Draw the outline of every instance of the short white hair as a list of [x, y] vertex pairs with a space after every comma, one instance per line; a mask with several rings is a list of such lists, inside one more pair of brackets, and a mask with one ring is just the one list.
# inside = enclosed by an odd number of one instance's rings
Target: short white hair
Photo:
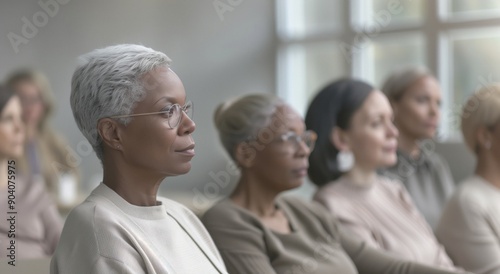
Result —
[[[100, 119], [117, 115], [126, 115], [131, 114], [135, 105], [144, 98], [146, 90], [143, 78], [146, 74], [159, 67], [169, 67], [171, 60], [163, 53], [141, 45], [127, 44], [121, 44], [91, 51], [79, 57], [79, 63], [73, 74], [71, 86], [70, 102], [75, 120], [80, 130], [92, 146], [98, 158], [103, 161], [103, 150], [100, 137], [97, 130], [97, 124]], [[133, 118], [118, 118], [119, 123], [127, 125]]]

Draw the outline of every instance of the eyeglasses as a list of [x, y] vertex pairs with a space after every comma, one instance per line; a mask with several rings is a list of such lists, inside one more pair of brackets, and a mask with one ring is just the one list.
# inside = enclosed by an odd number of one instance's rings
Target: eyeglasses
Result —
[[317, 134], [313, 131], [312, 130], [308, 130], [303, 133], [304, 134], [298, 135], [293, 132], [289, 132], [284, 134], [279, 137], [282, 142], [290, 144], [296, 150], [298, 150], [301, 144], [301, 142], [304, 142], [311, 152], [314, 148], [314, 146], [317, 138]]
[[180, 104], [175, 104], [171, 105], [166, 109], [162, 111], [156, 112], [136, 114], [124, 115], [113, 116], [108, 118], [121, 118], [141, 116], [160, 114], [167, 115], [168, 123], [171, 128], [176, 128], [180, 123], [182, 119], [182, 112], [184, 112], [191, 120], [193, 116], [194, 107], [193, 102], [189, 101], [183, 106], [178, 105]]

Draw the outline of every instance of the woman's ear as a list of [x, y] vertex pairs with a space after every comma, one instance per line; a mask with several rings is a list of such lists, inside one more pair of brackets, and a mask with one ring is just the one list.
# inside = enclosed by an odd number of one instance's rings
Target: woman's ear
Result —
[[477, 130], [476, 133], [476, 137], [478, 142], [477, 145], [480, 149], [481, 150], [489, 150], [491, 147], [493, 138], [491, 130], [484, 126], [480, 126]]
[[331, 143], [332, 143], [337, 150], [342, 151], [350, 151], [349, 138], [347, 135], [346, 131], [337, 126], [331, 130], [329, 138]]
[[254, 165], [257, 151], [251, 146], [246, 142], [239, 142], [235, 147], [234, 152], [235, 158], [238, 164], [242, 167], [249, 168], [253, 166]]
[[103, 143], [112, 149], [121, 150], [123, 146], [122, 147], [121, 133], [120, 126], [117, 121], [110, 118], [104, 118], [99, 120], [97, 128], [98, 132]]

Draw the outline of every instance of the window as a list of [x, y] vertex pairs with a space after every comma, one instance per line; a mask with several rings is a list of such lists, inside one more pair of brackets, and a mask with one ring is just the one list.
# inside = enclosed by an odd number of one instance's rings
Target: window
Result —
[[364, 80], [379, 88], [389, 72], [401, 66], [412, 64], [426, 66], [435, 74], [441, 84], [443, 101], [438, 139], [445, 140], [460, 140], [459, 120], [462, 107], [467, 97], [477, 89], [500, 79], [500, 1], [496, 0], [438, 0], [434, 1], [420, 0], [276, 0], [277, 28], [280, 44], [278, 51], [278, 93], [303, 114], [313, 96], [327, 83], [339, 78], [348, 76]]

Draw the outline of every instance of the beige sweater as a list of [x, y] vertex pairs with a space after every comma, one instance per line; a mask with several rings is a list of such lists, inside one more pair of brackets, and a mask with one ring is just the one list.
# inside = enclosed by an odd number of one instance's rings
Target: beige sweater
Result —
[[470, 271], [480, 274], [500, 274], [500, 190], [489, 183], [479, 176], [473, 176], [462, 183], [450, 200], [445, 208], [442, 218], [436, 231], [437, 238], [444, 244], [449, 255], [456, 264]]
[[410, 197], [404, 187], [400, 184], [378, 175], [371, 184], [362, 186], [354, 185], [345, 176], [319, 189], [314, 198], [325, 206], [333, 216], [337, 218], [344, 227], [373, 247], [387, 251], [403, 259], [447, 269], [454, 269], [453, 264], [437, 240], [429, 226], [413, 204]]
[[316, 274], [335, 273], [344, 274], [361, 273], [372, 274], [383, 273], [387, 274], [424, 273], [454, 273], [400, 260], [369, 247], [364, 243], [340, 231], [336, 220], [320, 205], [313, 203], [305, 203], [295, 198], [278, 198], [275, 205], [284, 212], [290, 224], [292, 232], [288, 234], [282, 234], [274, 231], [265, 226], [256, 216], [249, 211], [236, 205], [230, 199], [224, 199], [206, 212], [202, 219], [221, 253], [229, 273], [240, 274], [263, 274], [284, 273]]
[[106, 185], [100, 184], [83, 203], [70, 212], [65, 224], [61, 238], [51, 262], [51, 274], [64, 273], [72, 274], [87, 273], [128, 273], [132, 274], [149, 273], [227, 273], [219, 254], [209, 235], [197, 217], [185, 207], [173, 201], [158, 196], [158, 206], [142, 207], [130, 204]]
[[15, 180], [15, 207], [14, 212], [18, 212], [14, 215], [16, 220], [15, 227], [15, 239], [8, 237], [10, 227], [10, 223], [6, 220], [13, 214], [6, 214], [10, 211], [7, 204], [9, 194], [7, 189], [0, 190], [0, 258], [6, 259], [8, 243], [12, 240], [16, 240], [16, 259], [27, 259], [49, 257], [53, 254], [62, 231], [63, 222], [55, 205], [45, 188], [44, 182], [40, 180], [31, 181], [18, 176]]

